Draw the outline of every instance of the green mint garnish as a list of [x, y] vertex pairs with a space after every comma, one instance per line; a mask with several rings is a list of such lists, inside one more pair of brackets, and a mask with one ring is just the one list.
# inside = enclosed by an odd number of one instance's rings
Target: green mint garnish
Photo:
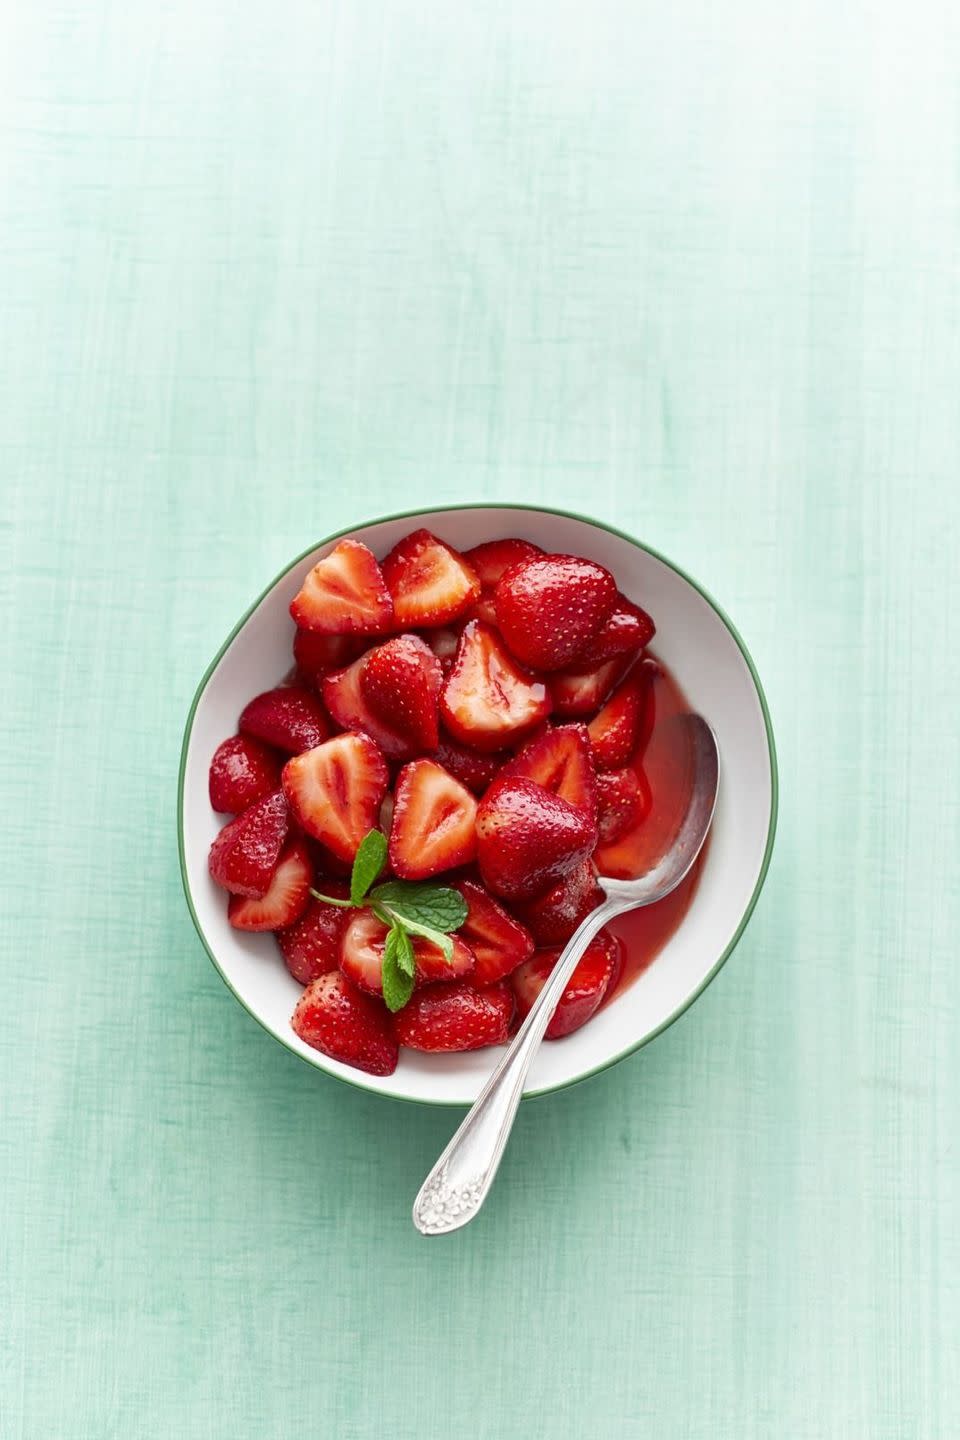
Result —
[[312, 889], [311, 893], [316, 900], [343, 908], [370, 908], [388, 928], [382, 964], [383, 996], [389, 1009], [395, 1013], [408, 1002], [413, 991], [415, 963], [412, 935], [419, 935], [440, 949], [449, 963], [453, 957], [453, 944], [448, 935], [465, 924], [469, 908], [460, 893], [447, 886], [392, 880], [374, 886], [386, 860], [387, 840], [379, 830], [371, 830], [363, 839], [356, 853], [351, 874], [349, 900], [328, 896]]

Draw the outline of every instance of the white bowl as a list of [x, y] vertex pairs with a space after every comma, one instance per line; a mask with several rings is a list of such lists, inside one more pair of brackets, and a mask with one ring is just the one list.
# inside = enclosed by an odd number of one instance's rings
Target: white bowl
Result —
[[517, 535], [549, 551], [583, 554], [612, 570], [622, 590], [651, 612], [657, 623], [656, 653], [673, 672], [693, 707], [706, 717], [717, 734], [721, 759], [721, 787], [709, 852], [692, 902], [679, 928], [647, 969], [582, 1029], [561, 1041], [543, 1045], [531, 1069], [526, 1094], [543, 1094], [566, 1087], [615, 1063], [657, 1035], [692, 1003], [731, 953], [749, 918], [763, 884], [773, 845], [777, 806], [777, 776], [773, 734], [761, 686], [744, 643], [719, 607], [679, 568], [622, 533], [591, 519], [534, 507], [478, 505], [412, 512], [340, 531], [299, 556], [252, 605], [222, 645], [201, 682], [187, 718], [181, 760], [178, 809], [181, 868], [186, 898], [198, 933], [228, 988], [273, 1036], [312, 1065], [357, 1086], [392, 1097], [434, 1104], [472, 1103], [501, 1051], [490, 1049], [455, 1055], [427, 1055], [403, 1049], [395, 1074], [378, 1078], [338, 1063], [307, 1046], [292, 1030], [289, 1020], [301, 990], [286, 970], [271, 934], [242, 934], [228, 925], [226, 897], [209, 877], [206, 854], [223, 820], [209, 806], [207, 783], [209, 760], [220, 741], [235, 732], [238, 713], [250, 697], [280, 682], [288, 668], [294, 626], [287, 609], [309, 569], [345, 534], [363, 540], [380, 558], [408, 531], [424, 525], [461, 550], [498, 537]]

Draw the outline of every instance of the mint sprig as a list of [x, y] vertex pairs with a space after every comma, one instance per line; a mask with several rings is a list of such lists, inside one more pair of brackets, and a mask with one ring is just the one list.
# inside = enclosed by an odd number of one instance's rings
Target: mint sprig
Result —
[[379, 830], [371, 830], [363, 839], [356, 853], [351, 874], [349, 899], [329, 896], [312, 889], [311, 893], [317, 900], [343, 908], [369, 908], [388, 928], [382, 964], [383, 995], [388, 1008], [395, 1013], [409, 1001], [414, 986], [415, 960], [412, 935], [420, 936], [439, 948], [449, 963], [453, 957], [453, 944], [449, 936], [466, 922], [468, 908], [459, 891], [426, 882], [387, 881], [375, 886], [387, 855], [387, 841]]

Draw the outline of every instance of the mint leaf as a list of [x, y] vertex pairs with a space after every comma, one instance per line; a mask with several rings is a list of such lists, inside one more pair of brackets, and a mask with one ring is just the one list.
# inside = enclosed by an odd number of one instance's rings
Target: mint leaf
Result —
[[[370, 894], [370, 902], [386, 907], [410, 929], [422, 934], [426, 928], [432, 932], [450, 933], [464, 924], [468, 913], [467, 905], [460, 893], [450, 888], [426, 883], [418, 884], [400, 881], [389, 881], [375, 887]], [[434, 933], [426, 937], [434, 940]]]
[[355, 906], [359, 906], [382, 870], [387, 853], [387, 840], [380, 830], [372, 829], [365, 836], [358, 847], [353, 864], [350, 885], [350, 901]]
[[413, 980], [415, 974], [415, 955], [413, 945], [408, 932], [399, 926], [395, 927], [398, 968], [407, 976]]
[[418, 934], [440, 949], [448, 962], [453, 960], [453, 944], [448, 935], [429, 926], [424, 925], [396, 912], [389, 906], [375, 906], [375, 911], [383, 921], [407, 932]]
[[408, 974], [401, 968], [400, 954], [405, 940], [412, 958], [412, 950], [408, 937], [401, 938], [403, 932], [395, 926], [389, 930], [386, 940], [382, 963], [382, 981], [383, 997], [388, 1009], [394, 1013], [403, 1008], [408, 1002], [413, 991], [414, 982], [412, 973]]

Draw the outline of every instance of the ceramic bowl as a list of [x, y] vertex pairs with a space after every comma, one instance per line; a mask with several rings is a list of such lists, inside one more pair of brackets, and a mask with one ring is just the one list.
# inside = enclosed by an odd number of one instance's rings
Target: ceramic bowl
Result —
[[721, 785], [711, 844], [695, 895], [682, 923], [650, 966], [581, 1030], [559, 1042], [544, 1043], [531, 1069], [526, 1094], [543, 1094], [569, 1086], [623, 1059], [671, 1024], [704, 989], [737, 944], [759, 895], [771, 854], [776, 823], [777, 779], [773, 732], [759, 679], [741, 638], [717, 604], [681, 569], [624, 533], [589, 518], [526, 506], [462, 506], [418, 511], [351, 527], [320, 542], [294, 560], [250, 607], [221, 646], [201, 682], [187, 719], [182, 752], [178, 801], [180, 857], [186, 899], [201, 940], [229, 989], [266, 1030], [309, 1064], [361, 1088], [395, 1098], [434, 1104], [468, 1104], [475, 1098], [501, 1051], [497, 1048], [457, 1055], [426, 1055], [403, 1049], [397, 1070], [389, 1077], [374, 1077], [337, 1063], [307, 1046], [294, 1034], [289, 1021], [301, 989], [286, 970], [271, 934], [243, 934], [228, 926], [226, 896], [209, 878], [206, 853], [224, 818], [211, 811], [207, 791], [208, 762], [220, 741], [235, 731], [238, 714], [249, 697], [278, 683], [289, 668], [293, 625], [287, 609], [309, 569], [346, 533], [364, 542], [381, 558], [408, 531], [425, 525], [461, 551], [503, 535], [527, 538], [548, 551], [583, 554], [612, 570], [622, 590], [648, 608], [658, 623], [655, 652], [670, 667], [693, 707], [707, 718], [719, 738]]

